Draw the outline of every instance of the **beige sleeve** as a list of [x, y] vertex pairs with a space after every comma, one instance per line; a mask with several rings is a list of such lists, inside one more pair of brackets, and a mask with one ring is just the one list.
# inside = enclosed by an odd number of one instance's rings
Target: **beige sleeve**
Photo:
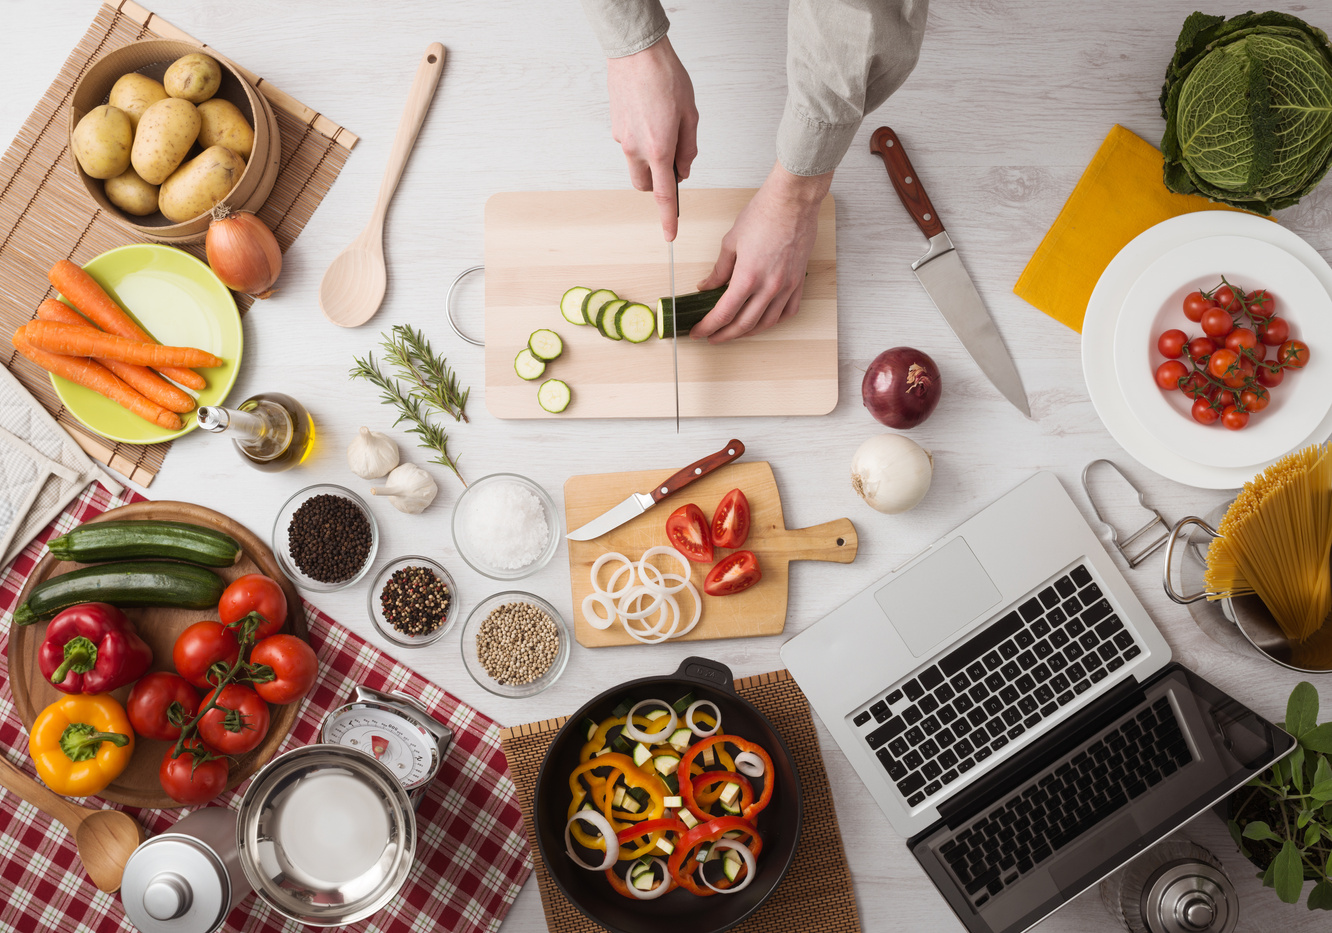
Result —
[[669, 22], [659, 0], [582, 0], [584, 10], [607, 57], [616, 58], [628, 56], [651, 46], [667, 33]]

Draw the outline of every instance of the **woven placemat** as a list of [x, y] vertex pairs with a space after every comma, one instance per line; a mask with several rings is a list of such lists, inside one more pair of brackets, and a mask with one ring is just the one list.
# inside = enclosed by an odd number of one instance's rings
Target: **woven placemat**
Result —
[[[116, 6], [103, 5], [85, 36], [74, 49], [0, 161], [0, 300], [1, 360], [90, 455], [138, 483], [148, 486], [158, 471], [171, 444], [136, 445], [111, 442], [87, 430], [63, 408], [46, 372], [19, 355], [9, 344], [8, 335], [33, 318], [40, 301], [55, 294], [47, 280], [47, 270], [63, 257], [81, 265], [106, 250], [142, 240], [95, 205], [75, 175], [67, 154], [67, 110], [74, 86], [91, 63], [108, 51], [146, 38], [166, 38], [206, 46], [139, 5], [125, 0]], [[358, 137], [242, 68], [244, 74], [271, 103], [280, 129], [282, 145], [281, 169], [270, 197], [258, 214], [273, 230], [284, 253], [294, 241], [338, 175]], [[237, 304], [244, 314], [253, 299], [237, 295]], [[203, 244], [183, 247], [203, 260]]]
[[[828, 780], [806, 697], [786, 670], [780, 670], [735, 681], [736, 691], [764, 714], [782, 736], [793, 755], [800, 776], [804, 800], [804, 820], [794, 859], [786, 877], [761, 908], [734, 930], [746, 933], [789, 931], [804, 933], [858, 933], [862, 929]], [[565, 897], [547, 873], [535, 841], [537, 837], [532, 816], [532, 799], [537, 778], [546, 750], [565, 721], [565, 717], [503, 729], [500, 734], [532, 847], [532, 858], [550, 933], [598, 933], [602, 928], [579, 912]]]

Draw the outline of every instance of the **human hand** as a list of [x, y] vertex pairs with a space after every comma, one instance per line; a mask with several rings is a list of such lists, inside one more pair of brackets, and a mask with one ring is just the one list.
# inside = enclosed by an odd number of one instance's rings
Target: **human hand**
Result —
[[691, 80], [666, 36], [651, 46], [632, 55], [608, 60], [607, 71], [613, 139], [621, 144], [628, 163], [631, 182], [637, 190], [653, 191], [666, 241], [674, 241], [679, 223], [676, 203], [676, 171], [681, 179], [688, 177], [691, 164], [697, 154], [697, 113]]
[[719, 257], [710, 275], [698, 284], [699, 291], [718, 287], [729, 281], [729, 287], [709, 314], [692, 329], [689, 336], [717, 343], [761, 332], [797, 312], [802, 295], [807, 265], [816, 237], [819, 208], [830, 187], [833, 172], [817, 176], [796, 176], [788, 172], [778, 163], [723, 239]]

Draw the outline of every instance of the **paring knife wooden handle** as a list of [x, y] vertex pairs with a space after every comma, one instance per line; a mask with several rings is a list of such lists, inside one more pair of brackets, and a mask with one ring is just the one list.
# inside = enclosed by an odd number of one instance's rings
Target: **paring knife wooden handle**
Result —
[[658, 502], [697, 479], [739, 458], [745, 451], [744, 443], [736, 439], [732, 439], [720, 450], [701, 459], [678, 471], [652, 490], [651, 495], [654, 502]]
[[945, 230], [898, 137], [890, 127], [884, 126], [877, 129], [871, 137], [870, 150], [882, 157], [890, 180], [901, 202], [926, 238], [932, 238]]

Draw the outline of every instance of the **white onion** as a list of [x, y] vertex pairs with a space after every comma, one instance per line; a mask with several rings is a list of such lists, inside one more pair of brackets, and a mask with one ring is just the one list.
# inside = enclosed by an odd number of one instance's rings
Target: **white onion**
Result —
[[[618, 597], [624, 590], [617, 591], [613, 589], [615, 582], [626, 569], [630, 570], [630, 579], [625, 589], [632, 585], [633, 581], [632, 571], [633, 563], [628, 557], [617, 552], [608, 552], [599, 556], [593, 564], [591, 571], [591, 580], [594, 592], [604, 593], [612, 597]], [[609, 560], [618, 560], [623, 563], [612, 576], [606, 588], [602, 588], [598, 582], [599, 571]]]
[[[669, 632], [673, 632], [679, 625], [679, 608], [678, 603], [673, 596], [668, 595], [664, 596], [658, 595], [657, 600], [653, 605], [660, 605], [657, 615], [657, 620], [649, 626], [647, 621], [653, 616], [649, 615], [640, 619], [624, 616], [619, 619], [625, 630], [632, 634], [645, 635], [655, 635], [661, 633], [667, 617], [667, 610], [672, 610], [674, 617]], [[629, 601], [629, 606], [648, 593], [640, 586], [639, 589]], [[632, 622], [638, 622], [642, 627], [635, 627]], [[662, 639], [670, 636], [667, 634], [662, 634]]]
[[[618, 614], [614, 600], [604, 592], [593, 592], [586, 596], [582, 604], [582, 612], [587, 623], [597, 630], [604, 630], [608, 628], [616, 621]], [[591, 607], [593, 604], [601, 606], [606, 612], [605, 617], [593, 611]]]
[[659, 857], [653, 857], [650, 862], [660, 867], [662, 875], [661, 883], [647, 891], [639, 891], [627, 877], [626, 885], [633, 896], [640, 900], [653, 900], [668, 892], [673, 886], [672, 879], [664, 860]]
[[747, 887], [752, 881], [756, 872], [756, 861], [750, 849], [745, 845], [734, 839], [722, 838], [713, 843], [713, 852], [720, 848], [729, 848], [738, 852], [745, 864], [747, 870], [742, 880], [727, 889], [719, 888], [711, 884], [702, 873], [703, 865], [699, 866], [699, 877], [708, 888], [720, 894], [732, 894], [737, 893]]
[[763, 776], [765, 769], [762, 759], [752, 752], [748, 751], [743, 751], [735, 756], [734, 761], [737, 771], [749, 777], [759, 777]]
[[[685, 716], [685, 725], [697, 736], [701, 738], [707, 738], [717, 733], [721, 723], [721, 713], [719, 707], [710, 700], [697, 700], [688, 707]], [[706, 731], [694, 724], [694, 714], [700, 707], [705, 705], [711, 707], [715, 715], [713, 728]]]
[[[582, 868], [592, 871], [603, 871], [613, 866], [618, 859], [620, 848], [616, 833], [607, 819], [602, 813], [590, 809], [578, 810], [567, 822], [564, 832], [567, 854]], [[570, 830], [576, 820], [583, 820], [597, 829], [606, 843], [606, 849], [602, 864], [595, 866], [590, 865], [583, 861], [575, 851]]]
[[[683, 569], [683, 580], [687, 581], [691, 574], [692, 568], [687, 557], [675, 548], [662, 546], [654, 546], [644, 552], [637, 564], [639, 575], [645, 585], [651, 588], [660, 587], [664, 593], [674, 593], [684, 588], [685, 582], [672, 588], [666, 588], [661, 585], [662, 576], [656, 567], [646, 563], [651, 557], [659, 555], [666, 555], [674, 557]], [[649, 567], [658, 573], [658, 584], [653, 584], [648, 580], [646, 571]]]
[[[664, 595], [660, 593], [652, 594], [642, 584], [632, 588], [620, 598], [618, 606], [619, 614], [626, 619], [636, 620], [645, 618], [655, 612], [664, 600]], [[654, 601], [645, 609], [630, 611], [628, 607], [632, 605], [645, 595], [655, 595]]]
[[900, 434], [882, 434], [867, 439], [854, 454], [851, 466], [853, 488], [869, 505], [881, 512], [892, 514], [908, 511], [919, 503], [928, 491], [932, 477], [933, 461], [931, 455], [910, 438]]
[[696, 626], [701, 618], [701, 614], [702, 606], [701, 597], [694, 585], [690, 582], [687, 586], [687, 590], [691, 595], [693, 599], [695, 608], [693, 616], [689, 624], [681, 631], [674, 633], [673, 637], [680, 637], [686, 634]]
[[[673, 733], [678, 723], [678, 717], [671, 705], [656, 699], [648, 699], [639, 702], [632, 707], [626, 717], [626, 722], [622, 731], [631, 738], [646, 745], [655, 744], [668, 737]], [[634, 714], [643, 706], [655, 704], [666, 709], [669, 714], [667, 726], [659, 732], [649, 733], [643, 731], [636, 726], [633, 721]]]
[[677, 636], [680, 619], [679, 603], [673, 595], [664, 596], [665, 607], [671, 609], [673, 614], [672, 622], [669, 628], [664, 631], [659, 631], [664, 620], [664, 611], [661, 619], [650, 629], [635, 630], [628, 619], [621, 619], [621, 623], [630, 637], [644, 644], [657, 644]]

